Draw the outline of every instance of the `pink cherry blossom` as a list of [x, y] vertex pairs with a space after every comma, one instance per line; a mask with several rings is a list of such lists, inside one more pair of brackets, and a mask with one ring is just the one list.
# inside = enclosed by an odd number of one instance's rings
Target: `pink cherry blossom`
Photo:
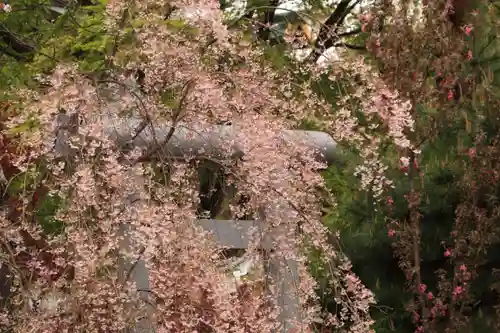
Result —
[[465, 290], [464, 287], [460, 286], [456, 286], [453, 291], [453, 296], [456, 297], [457, 297], [464, 293]]
[[[34, 166], [32, 161], [43, 159], [47, 174], [44, 184], [52, 195], [64, 198], [64, 205], [57, 210], [56, 218], [64, 223], [64, 236], [50, 236], [42, 250], [74, 274], [54, 282], [52, 265], [46, 265], [36, 256], [26, 264], [33, 275], [33, 284], [40, 287], [35, 296], [51, 300], [36, 313], [23, 308], [15, 313], [15, 332], [124, 332], [138, 313], [133, 307], [144, 302], [144, 297], [121, 263], [143, 261], [148, 266], [151, 309], [158, 332], [194, 332], [203, 323], [218, 332], [251, 330], [257, 332], [274, 332], [278, 309], [264, 294], [263, 276], [250, 284], [236, 285], [221, 264], [219, 243], [196, 226], [200, 196], [198, 172], [204, 162], [212, 162], [238, 184], [237, 192], [249, 195], [247, 206], [230, 203], [227, 214], [231, 220], [244, 213], [264, 218], [270, 227], [293, 231], [300, 222], [303, 235], [286, 234], [276, 238], [276, 255], [297, 260], [300, 281], [294, 290], [304, 305], [304, 327], [319, 315], [319, 301], [314, 297], [317, 283], [308, 271], [306, 256], [300, 249], [312, 245], [319, 250], [325, 263], [333, 257], [331, 288], [339, 291], [338, 301], [347, 312], [335, 318], [343, 322], [352, 321], [359, 332], [369, 332], [372, 325], [370, 310], [375, 301], [374, 295], [353, 272], [349, 259], [332, 244], [329, 230], [322, 222], [321, 201], [316, 189], [326, 186], [318, 170], [327, 167], [306, 147], [288, 141], [283, 133], [314, 113], [325, 115], [326, 130], [338, 141], [346, 141], [362, 151], [363, 162], [357, 170], [363, 184], [381, 199], [392, 183], [384, 174], [387, 168], [378, 154], [379, 143], [388, 138], [398, 146], [412, 147], [406, 134], [413, 127], [412, 104], [380, 78], [360, 59], [356, 65], [344, 63], [343, 74], [354, 67], [363, 81], [377, 89], [360, 91], [364, 112], [375, 121], [383, 120], [389, 124], [388, 132], [372, 130], [377, 139], [367, 143], [363, 139], [349, 100], [333, 121], [331, 105], [316, 95], [308, 83], [299, 89], [293, 84], [295, 73], [283, 68], [278, 71], [262, 58], [262, 50], [245, 41], [240, 30], [227, 28], [218, 0], [174, 1], [176, 19], [192, 29], [175, 29], [165, 21], [164, 13], [154, 11], [165, 3], [153, 0], [133, 1], [133, 21], [129, 20], [130, 0], [108, 1], [104, 14], [104, 33], [121, 41], [125, 31], [133, 31], [134, 42], [109, 57], [109, 79], [102, 83], [81, 72], [77, 63], [63, 62], [44, 77], [49, 87], [43, 91], [21, 91], [24, 115], [4, 125], [12, 128], [34, 115], [40, 123], [31, 133], [21, 136], [21, 143], [32, 155], [20, 157], [16, 164], [25, 171]], [[203, 133], [227, 118], [231, 120], [234, 136], [219, 158], [210, 156], [172, 158], [169, 151], [136, 148], [120, 152], [108, 128], [124, 128], [126, 138], [137, 130], [156, 139], [156, 128], [161, 125]], [[68, 147], [78, 153], [62, 159], [54, 149], [58, 110], [65, 110], [77, 120], [74, 132], [66, 131]], [[31, 223], [12, 223], [0, 215], [0, 230], [17, 243], [20, 225], [38, 238], [41, 230]], [[245, 153], [243, 163], [227, 163], [236, 145]], [[143, 129], [126, 127], [131, 116], [149, 124]], [[247, 255], [258, 257], [259, 237], [248, 237], [253, 240]], [[163, 101], [165, 91], [175, 91], [176, 107]], [[141, 90], [132, 73], [139, 67], [144, 73]], [[66, 163], [60, 160], [71, 161], [72, 172], [65, 172]], [[19, 293], [19, 304], [27, 303], [24, 293]], [[242, 65], [225, 64], [234, 60]]]
[[450, 102], [454, 97], [454, 92], [452, 90], [448, 90], [447, 98]]
[[473, 29], [473, 27], [469, 25], [468, 25], [464, 27], [464, 31], [467, 36], [471, 36], [470, 35]]

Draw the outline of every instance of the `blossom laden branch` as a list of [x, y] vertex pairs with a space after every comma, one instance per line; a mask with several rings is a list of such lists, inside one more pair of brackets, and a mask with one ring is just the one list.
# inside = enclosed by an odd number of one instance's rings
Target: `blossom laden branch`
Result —
[[185, 115], [185, 104], [188, 96], [195, 84], [194, 80], [190, 79], [185, 83], [181, 89], [181, 96], [178, 102], [177, 107], [172, 110], [172, 125], [169, 131], [162, 142], [157, 144], [148, 152], [147, 152], [137, 159], [133, 164], [140, 163], [149, 160], [151, 156], [160, 150], [163, 150], [173, 136], [177, 127], [178, 123], [182, 120]]

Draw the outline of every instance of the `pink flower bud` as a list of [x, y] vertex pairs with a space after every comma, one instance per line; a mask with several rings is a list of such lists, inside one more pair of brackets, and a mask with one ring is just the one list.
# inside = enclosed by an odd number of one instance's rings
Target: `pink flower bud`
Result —
[[473, 29], [473, 27], [468, 25], [469, 26], [465, 26], [464, 28], [464, 31], [467, 36], [471, 36], [470, 35]]
[[447, 96], [448, 100], [452, 100], [454, 96], [454, 94], [452, 90], [448, 90], [448, 94]]
[[453, 296], [456, 297], [460, 296], [465, 290], [462, 286], [456, 286], [453, 292]]
[[467, 58], [468, 60], [472, 60], [473, 56], [472, 52], [470, 49], [467, 54]]

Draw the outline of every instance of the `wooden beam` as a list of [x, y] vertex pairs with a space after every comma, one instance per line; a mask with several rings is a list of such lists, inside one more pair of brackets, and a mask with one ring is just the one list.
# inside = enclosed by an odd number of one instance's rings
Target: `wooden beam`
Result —
[[297, 262], [293, 260], [281, 257], [273, 256], [270, 260], [267, 272], [268, 274], [269, 283], [277, 288], [277, 304], [280, 310], [278, 317], [278, 320], [281, 324], [281, 332], [285, 333], [290, 332], [300, 332], [300, 325], [302, 321], [302, 312], [300, 308], [300, 303], [298, 291], [300, 281], [299, 278]]
[[[172, 137], [162, 149], [168, 152], [172, 158], [196, 157], [211, 156], [240, 157], [244, 155], [243, 149], [234, 143], [235, 131], [233, 126], [219, 125], [208, 126], [201, 128], [193, 128], [186, 124], [181, 123], [176, 127]], [[172, 128], [168, 125], [154, 124], [154, 135], [150, 126], [146, 126], [139, 134], [135, 133], [141, 126], [142, 120], [135, 118], [117, 119], [103, 118], [105, 131], [117, 144], [125, 149], [135, 148], [150, 149], [158, 142], [162, 143]], [[303, 145], [316, 152], [317, 159], [330, 165], [337, 162], [336, 149], [337, 144], [329, 134], [317, 131], [291, 130], [285, 130], [282, 134], [285, 140]], [[61, 130], [56, 139], [56, 150], [64, 155], [70, 154], [67, 131]], [[60, 129], [77, 126], [77, 124], [71, 125], [71, 116], [60, 114], [58, 120]]]
[[266, 224], [262, 221], [246, 220], [222, 220], [200, 219], [195, 221], [195, 224], [202, 227], [206, 231], [211, 233], [217, 243], [218, 244], [223, 247], [228, 247], [236, 249], [244, 249], [248, 248], [251, 242], [251, 237], [258, 237], [260, 240], [261, 248], [267, 250], [272, 250], [272, 240], [264, 229]]

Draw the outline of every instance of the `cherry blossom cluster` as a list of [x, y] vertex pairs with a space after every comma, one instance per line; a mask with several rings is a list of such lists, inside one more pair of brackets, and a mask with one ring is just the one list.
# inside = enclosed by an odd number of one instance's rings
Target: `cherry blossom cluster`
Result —
[[10, 13], [12, 11], [12, 7], [9, 4], [5, 3], [0, 3], [0, 10], [5, 11], [3, 12]]
[[[22, 276], [16, 276], [15, 296], [18, 312], [6, 324], [15, 332], [37, 331], [120, 332], [127, 328], [132, 320], [147, 316], [159, 332], [271, 332], [277, 328], [276, 315], [279, 307], [274, 300], [260, 293], [258, 285], [247, 285], [237, 293], [228, 291], [227, 276], [220, 269], [220, 250], [213, 240], [193, 224], [197, 212], [199, 189], [195, 159], [175, 160], [160, 150], [145, 162], [138, 162], [145, 152], [136, 149], [122, 152], [108, 136], [105, 119], [118, 121], [131, 113], [153, 124], [169, 123], [173, 126], [185, 126], [202, 133], [204, 129], [223, 120], [231, 119], [236, 135], [228, 148], [237, 144], [246, 154], [235, 162], [212, 157], [237, 184], [238, 191], [249, 196], [246, 211], [270, 224], [268, 232], [289, 231], [276, 241], [275, 254], [298, 261], [301, 278], [297, 290], [304, 311], [302, 329], [309, 332], [311, 323], [320, 316], [315, 282], [307, 271], [308, 257], [301, 249], [312, 247], [321, 251], [324, 261], [339, 257], [339, 265], [330, 265], [332, 291], [344, 310], [335, 318], [340, 332], [369, 332], [372, 322], [368, 308], [375, 302], [373, 295], [352, 272], [349, 261], [329, 240], [328, 229], [323, 225], [317, 188], [325, 186], [317, 170], [322, 167], [304, 147], [291, 144], [279, 134], [310, 114], [316, 105], [328, 110], [306, 87], [297, 92], [286, 74], [278, 73], [263, 62], [261, 51], [246, 44], [241, 34], [227, 30], [217, 1], [176, 1], [172, 20], [165, 20], [162, 1], [115, 1], [108, 1], [106, 25], [109, 35], [120, 37], [133, 25], [134, 43], [117, 48], [116, 54], [108, 59], [114, 66], [114, 72], [100, 82], [80, 74], [75, 64], [61, 64], [46, 78], [52, 85], [45, 93], [19, 91], [25, 107], [10, 127], [37, 116], [38, 129], [20, 134], [19, 145], [29, 152], [17, 161], [18, 168], [26, 170], [43, 161], [45, 173], [43, 184], [49, 197], [63, 199], [55, 218], [64, 224], [64, 233], [48, 236], [42, 249], [30, 248], [31, 260], [25, 265], [34, 273], [33, 288], [24, 286]], [[151, 290], [138, 292], [131, 278], [119, 270], [124, 234], [131, 236], [130, 252], [124, 254], [129, 261], [146, 260], [149, 269]], [[5, 218], [0, 225], [2, 233], [20, 233], [22, 228], [38, 238], [39, 232], [23, 214], [14, 225]], [[55, 135], [61, 131], [67, 135], [69, 157], [61, 158], [54, 150]], [[129, 88], [127, 73], [141, 69], [145, 75], [140, 91]], [[54, 126], [62, 109], [78, 126], [62, 129]], [[50, 306], [23, 308], [28, 299], [56, 300]], [[163, 102], [163, 96], [170, 91], [175, 92], [176, 106]], [[14, 256], [25, 249], [20, 245], [13, 250]], [[26, 290], [36, 290], [36, 296], [27, 296]], [[250, 251], [257, 251], [257, 244], [251, 244]], [[301, 234], [296, 234], [297, 225], [301, 226]]]

